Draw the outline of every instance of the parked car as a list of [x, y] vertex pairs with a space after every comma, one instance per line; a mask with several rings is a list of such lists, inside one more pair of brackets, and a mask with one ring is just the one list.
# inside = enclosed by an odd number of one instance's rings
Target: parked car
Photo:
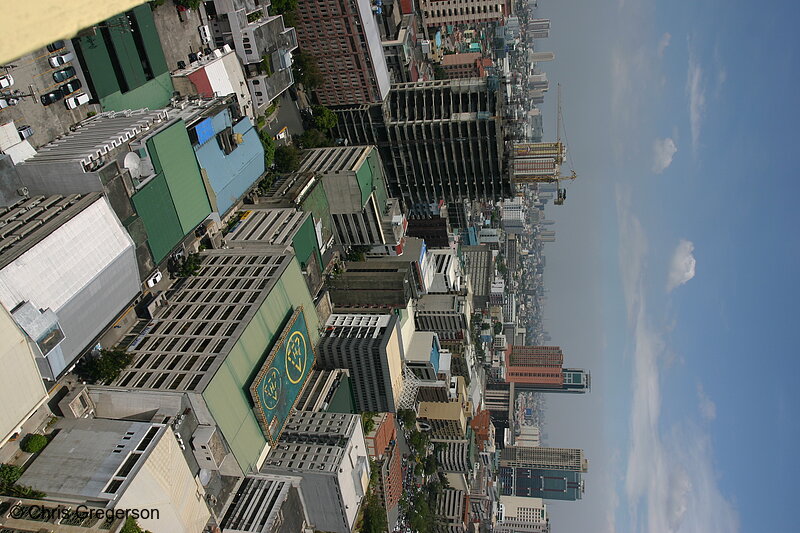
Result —
[[50, 44], [48, 44], [46, 48], [47, 48], [48, 52], [52, 53], [64, 48], [66, 42], [62, 40], [58, 40]]
[[10, 87], [14, 84], [14, 80], [12, 76], [9, 74], [4, 75], [0, 76], [0, 88], [6, 88]]
[[58, 67], [67, 63], [74, 59], [74, 53], [70, 52], [66, 52], [66, 53], [53, 56], [49, 58], [49, 62], [52, 67]]
[[4, 98], [0, 98], [0, 109], [15, 105], [19, 102], [19, 98], [9, 97], [2, 97]]
[[70, 96], [65, 99], [65, 104], [68, 109], [74, 109], [90, 101], [90, 96], [83, 92], [76, 95]]
[[57, 89], [45, 94], [40, 97], [41, 103], [46, 106], [56, 102], [62, 99], [64, 95], [61, 91]]
[[53, 79], [57, 82], [62, 82], [74, 76], [75, 76], [76, 72], [75, 68], [71, 66], [66, 67], [53, 73]]
[[21, 141], [26, 139], [34, 134], [33, 128], [29, 125], [22, 125], [17, 128]]
[[82, 82], [78, 79], [73, 79], [60, 87], [59, 89], [62, 93], [64, 97], [76, 91], [82, 87]]
[[151, 288], [153, 287], [162, 280], [163, 276], [161, 272], [160, 271], [156, 271], [151, 277], [147, 279], [146, 283], [147, 287]]

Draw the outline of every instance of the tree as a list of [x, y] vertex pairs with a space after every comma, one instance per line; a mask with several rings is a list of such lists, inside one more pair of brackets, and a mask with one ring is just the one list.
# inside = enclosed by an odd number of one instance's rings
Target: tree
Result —
[[406, 427], [410, 428], [414, 426], [416, 422], [416, 415], [414, 411], [410, 409], [402, 409], [397, 411], [397, 415], [398, 417]]
[[22, 474], [22, 468], [18, 466], [9, 464], [2, 464], [0, 467], [0, 487], [4, 487], [13, 485], [20, 478]]
[[22, 442], [20, 448], [25, 452], [34, 454], [39, 452], [46, 447], [48, 443], [48, 439], [44, 435], [36, 434], [28, 434]]
[[302, 147], [307, 149], [330, 146], [333, 144], [328, 136], [321, 131], [315, 128], [312, 128], [305, 131], [298, 139], [298, 140]]
[[365, 435], [371, 432], [375, 427], [375, 422], [373, 417], [376, 413], [367, 412], [363, 412], [361, 416], [363, 426], [363, 430]]
[[150, 532], [142, 529], [138, 524], [134, 518], [129, 516], [126, 520], [120, 532], [121, 533], [150, 533]]
[[428, 455], [423, 462], [424, 474], [429, 476], [433, 474], [437, 471], [437, 463], [436, 459], [434, 455]]
[[300, 83], [308, 90], [313, 90], [319, 87], [324, 83], [324, 79], [313, 55], [301, 50], [295, 57], [293, 61], [293, 70], [295, 79]]
[[320, 105], [316, 105], [312, 107], [314, 122], [317, 128], [321, 130], [329, 130], [336, 126], [338, 119], [337, 115], [327, 107]]
[[259, 130], [258, 133], [264, 152], [264, 158], [265, 168], [270, 168], [274, 162], [276, 148], [275, 143], [271, 136], [267, 130]]
[[299, 151], [296, 147], [289, 145], [291, 146], [281, 146], [275, 149], [275, 167], [278, 172], [285, 173], [296, 171], [300, 165], [300, 158]]
[[365, 261], [366, 255], [371, 249], [371, 247], [367, 245], [353, 245], [348, 251], [345, 256], [345, 261], [358, 262]]
[[196, 253], [190, 253], [189, 255], [178, 260], [176, 265], [175, 272], [178, 277], [189, 277], [197, 274], [199, 270], [201, 262], [200, 254]]
[[115, 349], [103, 349], [97, 357], [88, 356], [82, 360], [78, 369], [78, 373], [84, 376], [94, 383], [101, 384], [107, 384], [116, 379], [119, 375], [133, 360], [133, 355], [122, 349], [117, 348]]

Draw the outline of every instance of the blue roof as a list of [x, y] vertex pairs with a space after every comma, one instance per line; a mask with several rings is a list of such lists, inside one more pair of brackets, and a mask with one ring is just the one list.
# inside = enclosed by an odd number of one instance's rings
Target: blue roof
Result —
[[[206, 142], [195, 148], [197, 159], [201, 167], [206, 171], [211, 186], [216, 196], [217, 209], [220, 214], [227, 212], [261, 176], [265, 169], [263, 148], [256, 131], [250, 119], [245, 117], [233, 126], [233, 132], [241, 134], [244, 141], [226, 156], [213, 136]], [[231, 125], [230, 111], [226, 109], [210, 119], [215, 134]]]

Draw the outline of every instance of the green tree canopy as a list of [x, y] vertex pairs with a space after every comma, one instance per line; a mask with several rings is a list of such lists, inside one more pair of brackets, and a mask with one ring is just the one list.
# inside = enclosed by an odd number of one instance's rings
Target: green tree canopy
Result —
[[291, 145], [289, 146], [281, 146], [275, 149], [275, 166], [277, 171], [282, 173], [295, 172], [300, 166], [300, 154], [298, 149]]
[[318, 129], [314, 128], [310, 128], [303, 133], [298, 139], [298, 140], [302, 147], [307, 149], [331, 146], [333, 143], [327, 135]]
[[313, 55], [301, 50], [295, 56], [293, 62], [293, 69], [295, 80], [302, 84], [308, 90], [313, 90], [321, 86], [324, 82], [324, 78]]
[[319, 105], [316, 105], [312, 107], [315, 125], [318, 129], [327, 131], [335, 127], [338, 122], [338, 118], [336, 114], [327, 107]]
[[116, 348], [114, 349], [104, 349], [100, 351], [100, 355], [96, 357], [90, 356], [85, 357], [81, 362], [78, 369], [78, 373], [84, 376], [91, 381], [98, 384], [108, 384], [115, 380], [119, 375], [133, 360], [133, 355], [122, 349]]

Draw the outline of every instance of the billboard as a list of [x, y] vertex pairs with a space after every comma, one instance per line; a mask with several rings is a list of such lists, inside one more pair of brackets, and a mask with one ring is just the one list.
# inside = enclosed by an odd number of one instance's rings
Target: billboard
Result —
[[277, 342], [267, 357], [250, 388], [250, 392], [256, 415], [262, 430], [268, 441], [274, 445], [280, 435], [314, 363], [315, 355], [308, 333], [307, 325], [302, 307], [298, 307], [281, 333]]

